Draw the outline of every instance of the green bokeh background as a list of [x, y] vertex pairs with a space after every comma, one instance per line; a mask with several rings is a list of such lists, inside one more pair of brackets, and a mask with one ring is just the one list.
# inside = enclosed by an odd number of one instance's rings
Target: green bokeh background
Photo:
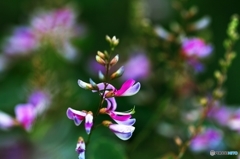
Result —
[[[50, 1], [44, 0], [9, 0], [7, 1], [0, 1], [0, 42], [11, 33], [13, 27], [25, 24], [27, 24], [33, 11], [38, 8], [55, 8], [65, 3], [73, 3], [80, 13], [78, 17], [78, 21], [84, 24], [88, 31], [87, 35], [82, 39], [75, 42], [75, 44], [81, 51], [81, 58], [79, 62], [75, 64], [68, 64], [60, 59], [55, 59], [58, 63], [62, 63], [62, 67], [53, 66], [67, 71], [62, 77], [59, 83], [63, 83], [67, 85], [62, 90], [67, 92], [63, 96], [68, 97], [67, 101], [59, 101], [45, 116], [37, 121], [32, 133], [28, 134], [19, 128], [15, 128], [8, 132], [0, 131], [0, 158], [9, 159], [20, 157], [17, 159], [55, 159], [78, 158], [74, 150], [78, 136], [86, 137], [83, 127], [75, 127], [72, 122], [67, 119], [65, 112], [68, 107], [72, 107], [78, 109], [95, 109], [99, 99], [97, 95], [81, 89], [77, 86], [77, 79], [82, 79], [86, 82], [90, 76], [97, 80], [97, 77], [89, 73], [90, 68], [86, 61], [95, 55], [96, 51], [107, 49], [108, 45], [104, 39], [105, 35], [116, 35], [120, 40], [120, 47], [121, 52], [117, 51], [124, 60], [131, 52], [123, 47], [132, 39], [137, 39], [137, 31], [132, 26], [132, 3], [139, 2], [136, 0], [86, 0], [60, 1], [54, 0]], [[142, 103], [138, 101], [141, 96], [122, 98], [118, 100], [118, 105], [122, 105], [121, 110], [127, 110], [136, 104], [137, 112], [135, 116], [137, 118], [136, 129], [134, 133], [133, 138], [126, 142], [121, 141], [117, 138], [105, 128], [101, 127], [98, 130], [92, 137], [92, 142], [87, 153], [87, 159], [156, 159], [170, 152], [176, 152], [177, 148], [172, 139], [165, 138], [157, 134], [153, 128], [149, 128], [149, 136], [142, 141], [134, 151], [131, 151], [132, 144], [138, 134], [143, 131], [151, 116], [155, 110], [147, 103]], [[206, 72], [200, 78], [204, 79], [213, 76], [213, 72], [218, 68], [218, 59], [222, 58], [225, 51], [222, 45], [223, 41], [226, 37], [226, 29], [231, 16], [236, 13], [240, 15], [240, 1], [234, 0], [221, 0], [217, 1], [203, 0], [193, 0], [188, 3], [199, 7], [199, 17], [207, 15], [211, 17], [210, 34], [214, 48], [214, 54], [206, 65]], [[25, 61], [17, 63], [9, 72], [0, 76], [0, 109], [8, 113], [13, 115], [13, 109], [16, 104], [25, 102], [27, 95], [28, 89], [25, 88], [27, 79], [31, 75], [30, 60], [26, 59]], [[228, 72], [228, 79], [225, 85], [226, 93], [225, 103], [231, 105], [239, 105], [240, 101], [239, 95], [240, 89], [240, 55], [239, 57], [240, 47], [238, 42], [235, 48], [237, 52], [237, 56]], [[163, 9], [168, 11], [167, 17], [153, 20], [153, 24], [162, 24], [167, 25], [177, 16], [170, 7]], [[195, 155], [188, 151], [187, 152], [186, 158], [208, 158], [209, 154], [199, 154]], [[159, 5], [159, 10], [151, 14], [165, 14]], [[146, 80], [143, 84], [143, 91], [148, 86]], [[6, 158], [6, 153], [11, 153], [14, 155]], [[143, 2], [148, 3], [159, 2], [156, 0]], [[116, 81], [116, 85], [120, 86], [121, 81]], [[69, 89], [71, 96], [66, 95]], [[225, 158], [220, 156], [215, 156], [215, 158]], [[164, 2], [170, 3], [170, 0], [165, 0]]]

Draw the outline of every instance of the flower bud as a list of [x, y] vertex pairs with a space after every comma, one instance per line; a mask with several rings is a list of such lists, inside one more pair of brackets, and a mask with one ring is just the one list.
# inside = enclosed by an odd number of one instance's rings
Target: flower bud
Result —
[[105, 120], [101, 123], [105, 126], [108, 127], [110, 127], [108, 126], [112, 124], [112, 122], [111, 121]]
[[118, 61], [119, 59], [119, 55], [116, 55], [110, 62], [110, 66], [114, 66]]
[[103, 59], [107, 58], [106, 57], [105, 54], [100, 51], [98, 51], [97, 54], [99, 56]]
[[100, 70], [98, 74], [100, 80], [104, 81], [105, 80], [105, 76]]
[[104, 66], [106, 65], [106, 63], [104, 59], [103, 59], [98, 55], [96, 55], [96, 61], [100, 64]]
[[112, 74], [110, 78], [113, 79], [117, 78], [122, 76], [124, 72], [124, 67], [122, 67], [124, 66], [120, 67], [117, 71]]
[[99, 111], [100, 114], [106, 114], [107, 110], [107, 108], [101, 108]]

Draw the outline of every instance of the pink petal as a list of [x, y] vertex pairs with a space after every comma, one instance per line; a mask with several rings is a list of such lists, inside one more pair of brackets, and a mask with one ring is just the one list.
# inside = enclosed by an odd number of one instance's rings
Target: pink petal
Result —
[[78, 126], [79, 126], [84, 119], [87, 114], [86, 113], [86, 112], [75, 110], [71, 108], [68, 108], [66, 113], [68, 118], [72, 120], [74, 120], [75, 125]]
[[31, 104], [27, 104], [29, 103], [25, 104], [18, 104], [15, 108], [16, 119], [22, 124], [24, 128], [28, 131], [30, 130], [35, 119], [36, 114], [34, 108], [35, 107]]
[[117, 96], [131, 96], [136, 94], [137, 92], [138, 94], [138, 90], [139, 91], [141, 86], [139, 82], [134, 85], [130, 87], [126, 90], [123, 92], [120, 91], [120, 94], [118, 90], [115, 94]]
[[120, 96], [127, 90], [135, 83], [135, 80], [131, 79], [128, 80], [124, 83], [123, 84], [121, 87], [116, 93], [117, 96]]

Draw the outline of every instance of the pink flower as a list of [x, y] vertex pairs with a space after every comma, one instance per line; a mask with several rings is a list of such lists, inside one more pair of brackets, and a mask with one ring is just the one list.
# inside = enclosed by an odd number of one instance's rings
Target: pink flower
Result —
[[88, 134], [89, 134], [93, 125], [93, 116], [91, 111], [87, 112], [85, 111], [81, 111], [75, 110], [71, 108], [68, 108], [66, 113], [68, 118], [74, 121], [75, 125], [78, 126], [81, 124], [84, 119], [85, 119], [85, 129], [87, 133]]
[[15, 112], [17, 121], [28, 131], [32, 130], [31, 129], [36, 116], [33, 105], [28, 103], [26, 104], [18, 104], [15, 108]]
[[50, 103], [50, 96], [45, 92], [40, 90], [37, 90], [33, 91], [33, 93], [31, 93], [28, 99], [28, 103], [32, 104], [34, 108], [37, 115], [40, 115], [41, 114], [49, 107]]
[[200, 134], [199, 134], [192, 139], [190, 143], [190, 148], [194, 151], [198, 152], [212, 149], [216, 149], [217, 147], [221, 146], [220, 144], [222, 141], [222, 133], [218, 130], [210, 128], [208, 129], [207, 129], [203, 132]]
[[213, 49], [211, 45], [206, 44], [202, 39], [198, 38], [187, 38], [189, 39], [184, 39], [182, 43], [182, 51], [183, 55], [185, 55], [187, 57], [193, 57], [202, 58], [207, 57], [211, 53]]
[[125, 80], [128, 79], [145, 79], [149, 76], [150, 72], [150, 62], [147, 56], [143, 53], [139, 53], [132, 55], [132, 56], [124, 65], [125, 70], [123, 75], [120, 77]]
[[34, 33], [32, 29], [27, 27], [20, 27], [15, 29], [13, 35], [7, 38], [4, 48], [4, 53], [6, 53], [8, 55], [23, 55], [28, 54], [28, 53], [33, 51], [37, 48], [39, 44]]

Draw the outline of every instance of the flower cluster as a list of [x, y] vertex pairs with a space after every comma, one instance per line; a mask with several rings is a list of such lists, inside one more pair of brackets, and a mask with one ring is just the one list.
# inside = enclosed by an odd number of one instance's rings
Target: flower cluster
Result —
[[[131, 137], [133, 132], [136, 128], [132, 125], [136, 122], [136, 118], [132, 118], [132, 114], [135, 112], [134, 108], [128, 111], [124, 112], [120, 112], [116, 111], [117, 107], [117, 103], [115, 97], [127, 96], [131, 96], [136, 94], [140, 89], [140, 83], [132, 79], [126, 80], [119, 89], [110, 84], [110, 80], [120, 77], [123, 73], [124, 69], [121, 66], [115, 73], [109, 74], [111, 67], [117, 63], [119, 59], [119, 54], [112, 58], [110, 57], [110, 53], [105, 52], [103, 53], [99, 51], [96, 56], [96, 60], [99, 64], [103, 65], [106, 69], [106, 73], [104, 74], [99, 70], [99, 78], [105, 82], [96, 83], [90, 79], [90, 83], [87, 83], [81, 80], [78, 80], [78, 85], [84, 89], [91, 90], [93, 93], [98, 92], [101, 98], [100, 106], [97, 114], [93, 114], [92, 111], [81, 110], [81, 111], [70, 108], [67, 109], [67, 117], [74, 121], [75, 125], [79, 126], [85, 119], [85, 129], [88, 135], [90, 134], [93, 127], [96, 119], [98, 115], [102, 114], [106, 114], [110, 116], [115, 122], [115, 123], [106, 120], [101, 123], [110, 129], [116, 136], [122, 140], [127, 140]], [[85, 146], [83, 146], [84, 143], [81, 137], [76, 149], [81, 159], [85, 150]], [[119, 42], [115, 37], [111, 38], [107, 36], [107, 40], [110, 44], [112, 51], [114, 48]], [[106, 107], [102, 106], [104, 101], [106, 101], [107, 105]]]
[[47, 42], [53, 44], [61, 55], [67, 59], [72, 60], [76, 58], [77, 52], [70, 42], [71, 39], [79, 34], [79, 27], [76, 23], [76, 16], [72, 8], [68, 7], [57, 9], [58, 10], [40, 12], [33, 17], [30, 21], [30, 26], [22, 26], [15, 29], [12, 36], [8, 37], [5, 42], [3, 49], [3, 51], [7, 56], [24, 55], [34, 51]]
[[14, 126], [22, 126], [25, 130], [30, 131], [35, 120], [37, 116], [41, 114], [47, 109], [50, 104], [50, 98], [48, 94], [42, 91], [38, 90], [36, 91], [35, 91], [29, 96], [28, 101], [27, 103], [21, 104], [17, 104], [15, 108], [15, 113], [16, 117], [14, 118], [9, 115], [5, 113], [0, 111], [0, 128], [4, 130], [6, 130]]

